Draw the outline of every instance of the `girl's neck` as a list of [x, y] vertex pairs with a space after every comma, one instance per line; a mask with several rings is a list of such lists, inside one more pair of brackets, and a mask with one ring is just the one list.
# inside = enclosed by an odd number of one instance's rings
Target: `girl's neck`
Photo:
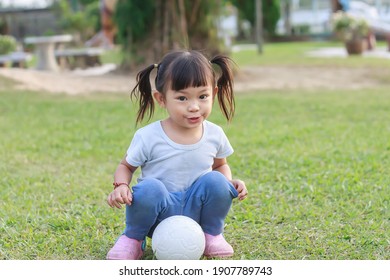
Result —
[[197, 127], [191, 128], [185, 128], [177, 126], [177, 125], [168, 118], [162, 121], [161, 120], [161, 125], [166, 135], [174, 142], [178, 144], [185, 145], [190, 145], [195, 144], [200, 141], [203, 135], [203, 124]]

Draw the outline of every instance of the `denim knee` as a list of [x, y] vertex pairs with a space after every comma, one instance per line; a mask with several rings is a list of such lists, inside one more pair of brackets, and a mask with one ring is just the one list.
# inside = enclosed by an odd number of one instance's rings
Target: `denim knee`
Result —
[[206, 193], [210, 196], [217, 198], [221, 198], [230, 199], [237, 197], [238, 193], [233, 186], [225, 176], [221, 173], [217, 171], [212, 171], [207, 173], [198, 179], [200, 184], [200, 188], [204, 188], [205, 193]]
[[156, 204], [160, 204], [169, 194], [164, 184], [160, 180], [153, 178], [149, 178], [142, 181], [136, 185], [132, 187], [133, 193], [133, 203], [137, 204], [141, 203], [145, 207], [151, 207], [155, 208]]
[[217, 171], [212, 171], [202, 176], [196, 181], [187, 194], [187, 200], [186, 211], [190, 217], [192, 217], [199, 222], [204, 232], [209, 234], [216, 235], [220, 234], [223, 231], [224, 221], [232, 203], [233, 198], [237, 197], [238, 193], [234, 187], [224, 175]]
[[145, 179], [133, 187], [133, 202], [130, 206], [126, 204], [126, 227], [124, 233], [127, 237], [142, 240], [146, 236], [150, 229], [156, 221], [158, 216], [167, 206], [167, 197], [169, 194], [162, 182], [156, 179]]

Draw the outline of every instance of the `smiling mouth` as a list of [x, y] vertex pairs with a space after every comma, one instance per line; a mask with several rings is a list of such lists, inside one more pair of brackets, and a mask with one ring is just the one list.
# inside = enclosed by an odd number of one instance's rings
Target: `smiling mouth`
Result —
[[192, 117], [188, 118], [189, 121], [194, 122], [198, 121], [201, 117], [200, 116], [198, 117]]

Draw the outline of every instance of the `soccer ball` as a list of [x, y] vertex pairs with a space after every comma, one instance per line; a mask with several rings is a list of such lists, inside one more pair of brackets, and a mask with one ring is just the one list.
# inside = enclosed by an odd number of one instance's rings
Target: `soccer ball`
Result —
[[162, 260], [198, 260], [203, 254], [205, 247], [205, 237], [202, 229], [199, 224], [192, 219], [186, 216], [176, 215], [165, 219], [160, 223], [158, 225], [155, 229], [152, 236], [152, 249], [157, 259]]

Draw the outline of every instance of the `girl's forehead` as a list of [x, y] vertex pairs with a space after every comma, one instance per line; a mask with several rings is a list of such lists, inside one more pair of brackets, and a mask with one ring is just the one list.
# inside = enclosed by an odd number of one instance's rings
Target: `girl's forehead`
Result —
[[202, 92], [207, 92], [212, 90], [214, 88], [210, 85], [208, 85], [204, 86], [194, 87], [192, 86], [178, 90], [171, 90], [175, 92], [185, 93]]
[[184, 77], [171, 77], [171, 79], [165, 81], [165, 87], [166, 89], [177, 90], [175, 91], [180, 90], [188, 88], [195, 88], [208, 87], [212, 88], [215, 84], [215, 80], [213, 76], [211, 75], [206, 75], [201, 77], [196, 75], [193, 77], [188, 77], [190, 76]]

